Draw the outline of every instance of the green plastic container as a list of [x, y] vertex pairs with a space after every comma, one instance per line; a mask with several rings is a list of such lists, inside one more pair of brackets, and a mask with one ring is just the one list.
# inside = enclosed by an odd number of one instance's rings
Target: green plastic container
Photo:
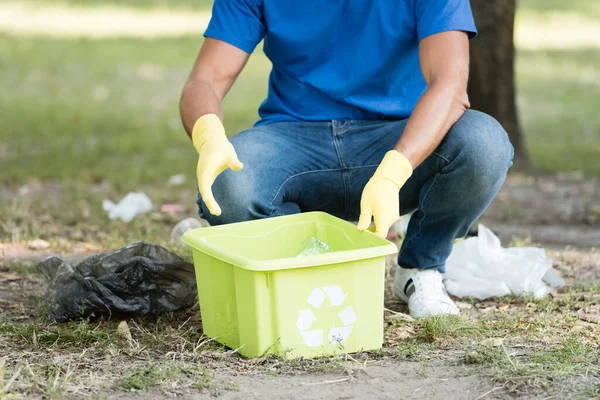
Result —
[[[398, 251], [394, 244], [369, 232], [359, 232], [353, 224], [321, 212], [307, 213], [192, 230], [183, 235], [183, 240], [192, 247], [195, 266], [204, 334], [250, 358], [273, 352], [283, 358], [316, 357], [381, 348], [383, 340], [383, 301], [385, 266], [385, 256]], [[311, 235], [330, 245], [334, 251], [329, 253], [297, 257], [301, 245]]]

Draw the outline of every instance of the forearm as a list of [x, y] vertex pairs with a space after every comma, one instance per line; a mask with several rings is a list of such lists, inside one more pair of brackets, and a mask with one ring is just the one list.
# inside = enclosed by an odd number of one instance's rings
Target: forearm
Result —
[[470, 106], [466, 92], [463, 88], [450, 84], [441, 83], [431, 85], [426, 91], [418, 102], [411, 115], [400, 139], [394, 148], [407, 157], [414, 169], [422, 162], [436, 149], [451, 127], [463, 114]]
[[180, 103], [180, 111], [182, 122], [187, 134], [191, 137], [192, 130], [195, 123], [201, 116], [208, 114], [216, 114], [219, 118], [223, 119], [222, 100], [217, 94], [213, 86], [207, 80], [197, 79], [191, 79], [186, 84], [182, 92]]

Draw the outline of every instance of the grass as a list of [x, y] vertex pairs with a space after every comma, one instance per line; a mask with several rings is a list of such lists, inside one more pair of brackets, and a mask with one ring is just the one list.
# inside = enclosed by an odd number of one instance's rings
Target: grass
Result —
[[471, 303], [478, 316], [433, 317], [420, 321], [407, 318], [400, 314], [386, 317], [384, 349], [380, 352], [346, 355], [310, 360], [299, 359], [288, 361], [271, 356], [247, 360], [205, 337], [197, 325], [197, 309], [168, 314], [156, 319], [128, 320], [131, 339], [117, 332], [118, 321], [81, 321], [57, 325], [48, 324], [36, 316], [35, 304], [0, 310], [0, 359], [6, 363], [3, 368], [5, 384], [17, 374], [8, 393], [32, 396], [40, 395], [56, 398], [96, 395], [116, 390], [158, 390], [175, 395], [191, 390], [217, 394], [227, 390], [237, 390], [236, 384], [223, 378], [222, 372], [230, 370], [253, 374], [339, 373], [349, 378], [366, 369], [367, 364], [380, 360], [415, 361], [417, 374], [428, 377], [433, 362], [469, 365], [468, 371], [489, 377], [514, 393], [526, 391], [555, 393], [583, 379], [590, 384], [584, 390], [594, 390], [595, 379], [600, 377], [598, 336], [600, 332], [598, 325], [578, 320], [575, 311], [596, 307], [597, 299], [566, 291], [560, 298], [539, 300], [511, 297]]
[[587, 286], [577, 285], [567, 289], [559, 297], [542, 299], [511, 297], [470, 302], [477, 311], [475, 317], [466, 312], [459, 316], [431, 317], [421, 321], [408, 320], [399, 315], [386, 317], [386, 355], [401, 360], [424, 362], [430, 359], [447, 359], [455, 363], [471, 365], [512, 392], [543, 390], [552, 393], [564, 390], [572, 394], [575, 389], [569, 381], [578, 376], [589, 378], [587, 391], [593, 390], [600, 376], [600, 343], [597, 339], [600, 329], [598, 325], [580, 320], [577, 315], [578, 310], [593, 310], [598, 300], [592, 296], [582, 296], [581, 293], [595, 293], [597, 283]]
[[[82, 321], [59, 325], [49, 325], [40, 320], [23, 324], [16, 313], [3, 314], [0, 318], [0, 351], [6, 363], [0, 370], [4, 375], [0, 385], [19, 371], [18, 379], [14, 380], [13, 387], [8, 393], [19, 393], [31, 396], [38, 394], [51, 398], [76, 397], [113, 390], [115, 385], [124, 390], [144, 390], [155, 388], [174, 391], [192, 388], [197, 391], [205, 390], [214, 395], [224, 390], [236, 390], [231, 382], [217, 380], [212, 368], [219, 363], [209, 363], [210, 358], [227, 356], [225, 349], [203, 336], [202, 331], [187, 321], [193, 310], [176, 315], [169, 315], [154, 320], [148, 319], [139, 324], [134, 321], [129, 321], [132, 337], [130, 341], [117, 333], [117, 321], [99, 322]], [[25, 359], [19, 358], [18, 351], [28, 352]], [[26, 314], [34, 310], [22, 310]]]
[[596, 67], [600, 61], [600, 49], [590, 49], [562, 50], [520, 51], [517, 63], [517, 79], [519, 92], [518, 99], [525, 140], [530, 155], [537, 167], [550, 172], [580, 170], [595, 176], [600, 176], [600, 165], [597, 161], [600, 156], [600, 116], [591, 105], [600, 94], [600, 71]]
[[492, 347], [479, 345], [474, 349], [465, 352], [464, 360], [468, 364], [480, 365], [491, 368], [490, 372], [495, 380], [506, 385], [513, 391], [520, 390], [526, 387], [543, 387], [555, 390], [554, 383], [562, 379], [578, 375], [586, 376], [600, 373], [598, 350], [589, 345], [577, 342], [576, 339], [568, 339], [566, 343], [553, 348], [541, 350], [535, 350], [529, 355], [511, 355], [506, 347]]
[[191, 385], [196, 389], [200, 391], [207, 390], [214, 395], [218, 394], [213, 375], [211, 371], [199, 365], [188, 364], [184, 364], [173, 362], [168, 362], [161, 364], [150, 364], [127, 374], [120, 382], [120, 387], [126, 390], [141, 390], [158, 387], [165, 382], [171, 382], [179, 377], [183, 376], [191, 381]]
[[595, 0], [577, 0], [577, 2], [566, 2], [562, 0], [518, 0], [519, 13], [543, 15], [546, 15], [559, 13], [564, 14], [574, 14], [587, 16], [593, 18], [600, 19], [600, 4]]
[[472, 332], [476, 332], [480, 329], [459, 316], [452, 315], [450, 316], [436, 316], [425, 319], [422, 324], [423, 333], [428, 341], [434, 342], [438, 340], [438, 338], [449, 337]]
[[[163, 182], [174, 173], [186, 173], [191, 179], [195, 155], [180, 124], [177, 105], [178, 97], [201, 41], [198, 37], [156, 40], [132, 40], [118, 39], [102, 41], [80, 40], [61, 40], [0, 36], [0, 68], [6, 73], [0, 83], [0, 116], [6, 123], [0, 149], [4, 183], [28, 182], [34, 179], [93, 184], [107, 180], [116, 187], [131, 187], [138, 184]], [[243, 76], [248, 80], [233, 91], [228, 100], [227, 126], [231, 132], [252, 124], [250, 107], [258, 105], [266, 83], [253, 83], [257, 69], [254, 61]], [[254, 102], [248, 100], [248, 92], [254, 93]]]

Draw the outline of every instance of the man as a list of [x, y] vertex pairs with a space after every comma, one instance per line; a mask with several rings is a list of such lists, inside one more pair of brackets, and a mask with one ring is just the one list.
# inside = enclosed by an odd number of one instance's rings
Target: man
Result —
[[[470, 109], [466, 92], [469, 60], [469, 39], [476, 35], [469, 0], [216, 0], [205, 40], [181, 97], [182, 121], [198, 152], [199, 215], [213, 225], [318, 210], [358, 223], [358, 230], [368, 229], [373, 218], [377, 235], [384, 236], [400, 215], [415, 210], [399, 254], [395, 280], [395, 292], [408, 304], [411, 315], [418, 317], [459, 312], [445, 291], [441, 275], [455, 239], [463, 236], [496, 195], [512, 162], [513, 150], [504, 130], [493, 118]], [[223, 116], [222, 101], [259, 42], [264, 39], [264, 51], [272, 63], [268, 94], [259, 111], [260, 119], [254, 127], [227, 139], [221, 120]]]

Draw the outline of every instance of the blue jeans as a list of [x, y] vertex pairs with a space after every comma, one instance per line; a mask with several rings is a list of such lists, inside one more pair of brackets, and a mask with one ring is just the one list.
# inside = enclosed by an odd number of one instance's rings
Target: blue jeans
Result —
[[[199, 196], [199, 215], [213, 225], [217, 225], [310, 211], [324, 211], [343, 219], [357, 222], [360, 212], [360, 200], [363, 188], [375, 171], [386, 152], [392, 149], [402, 134], [407, 121], [369, 121], [336, 120], [328, 122], [279, 122], [252, 128], [232, 137], [231, 141], [245, 168], [237, 172], [226, 170], [216, 180], [213, 186], [213, 194], [223, 210], [219, 217], [210, 214]], [[470, 227], [489, 205], [499, 190], [512, 163], [513, 149], [503, 128], [494, 118], [480, 112], [468, 110], [453, 126], [433, 154], [414, 170], [413, 174], [400, 191], [400, 214], [416, 211], [411, 218], [406, 236], [398, 256], [399, 265], [406, 268], [434, 269], [445, 272], [445, 262], [451, 251], [455, 239], [466, 235]]]

